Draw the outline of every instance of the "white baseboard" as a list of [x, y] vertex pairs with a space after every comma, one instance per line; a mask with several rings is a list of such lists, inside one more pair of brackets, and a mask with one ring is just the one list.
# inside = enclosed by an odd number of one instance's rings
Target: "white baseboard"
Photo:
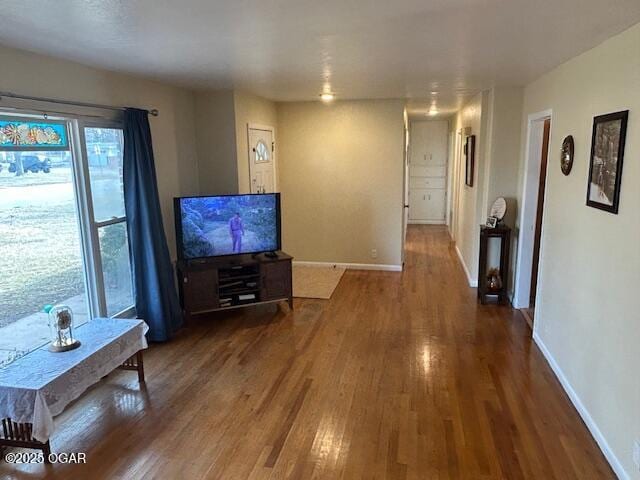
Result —
[[414, 224], [421, 225], [419, 224], [430, 225], [445, 225], [445, 220], [408, 220], [408, 224]]
[[342, 267], [347, 269], [360, 270], [373, 270], [399, 272], [402, 271], [402, 265], [376, 264], [345, 263], [335, 262], [325, 262], [303, 261], [295, 261], [294, 259], [293, 264], [296, 265], [312, 267]]
[[557, 378], [592, 435], [613, 470], [620, 480], [629, 480], [630, 477], [611, 449], [602, 433], [577, 394], [572, 387], [565, 375], [536, 331], [534, 329], [533, 338], [555, 374]]
[[460, 262], [467, 277], [470, 287], [476, 288], [478, 286], [478, 282], [477, 279], [472, 279], [472, 278], [464, 260], [464, 259], [457, 245], [455, 245], [455, 249], [459, 258]]

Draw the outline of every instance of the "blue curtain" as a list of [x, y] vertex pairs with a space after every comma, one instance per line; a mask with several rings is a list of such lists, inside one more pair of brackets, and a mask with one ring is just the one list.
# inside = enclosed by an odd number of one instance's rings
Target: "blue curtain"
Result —
[[171, 262], [163, 225], [158, 192], [151, 135], [147, 111], [136, 109], [125, 109], [123, 175], [125, 206], [130, 247], [137, 316], [145, 321], [149, 326], [148, 339], [154, 341], [167, 341], [182, 324], [182, 314], [175, 288], [173, 268]]

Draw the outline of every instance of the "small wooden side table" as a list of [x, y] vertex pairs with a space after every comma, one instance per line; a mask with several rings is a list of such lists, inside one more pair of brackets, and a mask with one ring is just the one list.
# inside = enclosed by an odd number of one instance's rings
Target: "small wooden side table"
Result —
[[[493, 229], [482, 224], [480, 227], [480, 240], [479, 257], [478, 280], [477, 296], [481, 303], [485, 304], [488, 297], [496, 297], [499, 303], [504, 303], [507, 299], [507, 281], [509, 266], [511, 229], [505, 225], [499, 225]], [[497, 289], [492, 289], [487, 278], [488, 264], [488, 245], [491, 238], [500, 238], [499, 270], [502, 282], [501, 288]]]

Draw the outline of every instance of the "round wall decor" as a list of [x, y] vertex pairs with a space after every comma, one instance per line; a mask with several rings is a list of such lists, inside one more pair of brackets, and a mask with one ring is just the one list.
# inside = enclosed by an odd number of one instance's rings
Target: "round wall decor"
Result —
[[496, 218], [499, 222], [503, 219], [506, 213], [507, 207], [506, 200], [502, 197], [498, 197], [493, 204], [490, 211], [490, 216]]
[[561, 151], [561, 168], [562, 172], [565, 176], [570, 174], [572, 168], [574, 157], [574, 142], [573, 137], [570, 135], [563, 140]]

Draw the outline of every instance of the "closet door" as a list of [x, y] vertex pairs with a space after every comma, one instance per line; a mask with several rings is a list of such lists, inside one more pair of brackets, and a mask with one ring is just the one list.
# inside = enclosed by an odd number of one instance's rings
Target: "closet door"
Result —
[[409, 212], [409, 220], [418, 223], [445, 223], [447, 152], [447, 141], [448, 123], [444, 121], [421, 121], [411, 123], [411, 148], [409, 172], [410, 207]]

